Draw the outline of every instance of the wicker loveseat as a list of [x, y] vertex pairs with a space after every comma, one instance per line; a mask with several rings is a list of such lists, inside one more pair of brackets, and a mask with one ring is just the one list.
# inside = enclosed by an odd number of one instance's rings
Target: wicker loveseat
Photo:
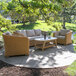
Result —
[[37, 38], [43, 37], [42, 32], [40, 29], [37, 29], [33, 30], [18, 30], [14, 32], [19, 33], [23, 35], [29, 39], [29, 46], [34, 46], [35, 42], [34, 39]]
[[72, 32], [73, 31], [69, 30], [63, 29], [64, 30], [57, 31], [52, 34], [54, 35], [52, 36], [57, 37], [57, 43], [67, 45], [67, 44], [71, 44], [72, 42], [71, 38]]
[[9, 35], [3, 34], [4, 43], [5, 49], [5, 56], [9, 56], [20, 55], [29, 55], [29, 39], [27, 37], [17, 36]]

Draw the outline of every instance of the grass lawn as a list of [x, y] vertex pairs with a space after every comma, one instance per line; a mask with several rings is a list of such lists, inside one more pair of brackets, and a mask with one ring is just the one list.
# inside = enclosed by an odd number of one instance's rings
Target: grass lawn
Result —
[[[59, 30], [63, 27], [61, 25], [63, 24], [59, 22], [51, 22], [51, 24], [50, 25], [46, 25], [48, 24], [43, 21], [39, 20], [34, 23], [26, 23], [26, 26], [22, 26], [22, 24], [14, 24], [12, 25], [17, 27], [16, 28], [20, 30], [27, 29], [27, 30], [30, 29], [40, 29], [45, 31], [54, 30], [52, 31]], [[69, 29], [73, 30], [75, 33], [76, 29], [76, 25], [71, 23], [66, 23], [66, 28]], [[55, 27], [53, 27], [54, 24]]]
[[47, 31], [51, 30], [55, 30], [55, 28], [50, 25], [46, 25], [48, 24], [43, 21], [39, 20], [34, 23], [26, 23], [25, 26], [22, 26], [22, 24], [14, 24], [13, 23], [14, 27], [15, 25], [18, 30], [22, 30], [27, 29], [25, 30], [34, 29], [39, 29]]
[[[22, 23], [16, 24], [12, 24], [12, 29], [14, 29], [10, 32], [17, 30], [22, 30], [35, 29], [40, 29], [44, 31], [53, 31], [57, 30], [57, 31], [61, 29], [62, 27], [62, 23], [60, 22], [51, 22], [50, 25], [46, 25], [48, 24], [46, 23], [42, 20], [39, 20], [34, 23], [28, 23], [30, 22], [26, 23], [25, 22], [25, 26], [22, 25]], [[70, 23], [66, 23], [66, 27], [67, 29], [71, 29], [75, 32], [76, 31], [76, 27], [75, 24]], [[5, 32], [8, 31], [7, 28], [3, 28], [1, 29]], [[0, 35], [2, 34], [1, 32]], [[53, 26], [54, 24], [54, 28]], [[14, 28], [15, 27], [17, 28]]]
[[71, 76], [76, 76], [76, 61], [74, 61], [66, 70], [67, 73]]

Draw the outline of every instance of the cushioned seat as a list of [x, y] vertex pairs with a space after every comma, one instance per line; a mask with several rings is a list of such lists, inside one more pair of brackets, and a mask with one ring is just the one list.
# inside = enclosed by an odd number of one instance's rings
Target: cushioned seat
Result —
[[65, 36], [57, 36], [58, 39], [65, 39]]
[[27, 37], [26, 30], [18, 30], [15, 32], [20, 33]]
[[57, 43], [62, 44], [66, 44], [64, 45], [68, 44], [71, 44], [72, 42], [71, 38], [72, 32], [73, 31], [69, 30], [63, 29], [64, 30], [57, 31], [52, 34], [54, 35], [52, 36], [57, 37]]
[[28, 39], [33, 40], [36, 38], [40, 38], [44, 36], [41, 36], [43, 35], [39, 36], [28, 37]]
[[9, 56], [20, 55], [29, 55], [29, 39], [27, 37], [19, 36], [9, 35], [3, 34], [4, 43], [5, 49], [5, 56]]

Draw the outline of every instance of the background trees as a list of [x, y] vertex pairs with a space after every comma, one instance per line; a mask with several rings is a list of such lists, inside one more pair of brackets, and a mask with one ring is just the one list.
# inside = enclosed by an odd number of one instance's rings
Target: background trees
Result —
[[[12, 21], [19, 21], [21, 22], [22, 20], [24, 26], [26, 22], [28, 22], [32, 23], [32, 22], [34, 23], [35, 21], [40, 19], [45, 20], [45, 21], [48, 25], [52, 22], [61, 21], [63, 22], [63, 28], [65, 28], [65, 24], [66, 20], [68, 22], [72, 22], [71, 20], [71, 16], [73, 15], [67, 15], [73, 11], [70, 11], [74, 8], [72, 7], [76, 7], [76, 6], [72, 5], [75, 3], [75, 0], [8, 0], [10, 1], [5, 0], [4, 2], [0, 2], [0, 7], [1, 5], [0, 9], [2, 10], [1, 14], [6, 17], [9, 16], [12, 18]], [[75, 16], [72, 18], [75, 19]], [[71, 9], [68, 8], [70, 7]], [[54, 24], [53, 26], [55, 26]]]

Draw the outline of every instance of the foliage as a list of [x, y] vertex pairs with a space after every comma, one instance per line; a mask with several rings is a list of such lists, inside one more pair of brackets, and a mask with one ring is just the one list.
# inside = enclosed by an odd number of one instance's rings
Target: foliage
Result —
[[5, 32], [7, 30], [11, 31], [11, 30], [15, 29], [12, 25], [11, 27], [11, 22], [12, 21], [8, 20], [1, 15], [0, 16], [0, 32]]
[[66, 23], [66, 29], [70, 29], [74, 32], [76, 32], [76, 24], [70, 23]]
[[4, 7], [6, 7], [6, 10], [4, 10], [4, 13], [8, 13], [8, 15], [10, 15], [13, 21], [14, 20], [18, 20], [23, 22], [23, 25], [25, 25], [25, 22], [31, 22], [29, 23], [33, 22], [38, 21], [36, 20], [41, 19], [45, 20], [45, 21], [49, 26], [51, 22], [56, 21], [61, 18], [58, 16], [62, 13], [64, 8], [67, 7], [65, 8], [70, 7], [71, 7], [74, 1], [72, 0], [12, 0], [6, 4], [8, 5]]
[[57, 30], [55, 31], [60, 31], [61, 28], [62, 30], [62, 24], [61, 23], [57, 23], [57, 22], [53, 24], [53, 27]]
[[[27, 22], [35, 22], [38, 18], [37, 14], [39, 13], [38, 10], [39, 9], [34, 9], [30, 7], [27, 7], [28, 6], [30, 6], [25, 4], [29, 4], [30, 3], [26, 3], [29, 1], [25, 1], [24, 4], [27, 6], [25, 7], [27, 8], [23, 8], [19, 2], [18, 0], [13, 0], [10, 2], [8, 2], [8, 7], [7, 5], [8, 13], [14, 21], [15, 20], [23, 21], [24, 25], [26, 21]], [[14, 12], [14, 13], [13, 14], [13, 12]]]

